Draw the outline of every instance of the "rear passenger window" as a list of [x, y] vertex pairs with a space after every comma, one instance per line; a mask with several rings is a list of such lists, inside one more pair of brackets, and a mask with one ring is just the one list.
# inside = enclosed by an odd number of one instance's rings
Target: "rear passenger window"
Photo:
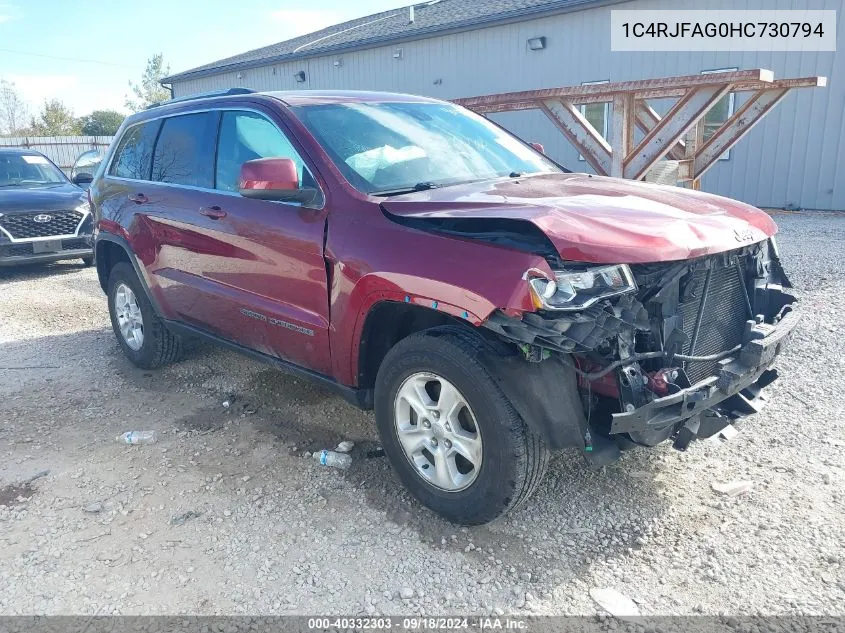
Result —
[[292, 158], [296, 164], [301, 186], [303, 186], [303, 172], [306, 180], [305, 186], [316, 186], [312, 177], [305, 167], [299, 154], [285, 135], [271, 121], [256, 113], [241, 111], [224, 111], [222, 115], [218, 149], [216, 179], [216, 189], [228, 191], [237, 191], [240, 168], [244, 162], [261, 158]]
[[155, 148], [152, 170], [152, 180], [162, 182], [206, 188], [213, 188], [215, 142], [217, 135], [217, 124], [219, 117], [218, 112], [205, 112], [171, 117], [165, 120]]
[[124, 134], [115, 153], [115, 158], [110, 166], [109, 174], [117, 177], [144, 180], [148, 180], [150, 176], [153, 148], [161, 121], [156, 120], [134, 126]]

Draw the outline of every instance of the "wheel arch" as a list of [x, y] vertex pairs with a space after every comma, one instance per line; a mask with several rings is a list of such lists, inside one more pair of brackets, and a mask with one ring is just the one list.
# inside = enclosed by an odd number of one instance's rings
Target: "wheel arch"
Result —
[[131, 264], [132, 260], [126, 247], [116, 239], [105, 238], [101, 235], [97, 240], [95, 247], [95, 260], [99, 284], [104, 293], [108, 291], [108, 280], [110, 272], [116, 263], [123, 261]]
[[400, 341], [415, 333], [447, 326], [473, 331], [474, 327], [450, 314], [410, 303], [388, 300], [381, 300], [372, 305], [366, 315], [359, 339], [357, 359], [357, 379], [359, 388], [373, 389], [380, 364], [391, 348]]
[[119, 262], [127, 262], [132, 266], [139, 280], [145, 294], [152, 306], [155, 313], [159, 316], [166, 316], [162, 310], [159, 302], [149, 286], [148, 281], [128, 241], [121, 236], [101, 230], [95, 242], [95, 260], [99, 283], [104, 292], [108, 293], [108, 281], [111, 269]]

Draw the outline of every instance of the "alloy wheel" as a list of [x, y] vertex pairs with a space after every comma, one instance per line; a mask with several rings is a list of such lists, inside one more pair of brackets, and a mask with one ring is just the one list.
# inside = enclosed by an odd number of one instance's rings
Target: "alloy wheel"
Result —
[[143, 345], [144, 340], [143, 317], [136, 297], [132, 289], [124, 283], [120, 283], [116, 288], [114, 302], [115, 313], [121, 334], [128, 347], [134, 351], [139, 351]]
[[475, 417], [465, 398], [455, 386], [437, 374], [426, 372], [417, 372], [408, 377], [398, 389], [394, 404], [394, 420], [397, 437], [405, 455], [420, 477], [434, 487], [449, 492], [456, 492], [466, 489], [474, 482], [480, 471], [483, 453], [481, 433]]

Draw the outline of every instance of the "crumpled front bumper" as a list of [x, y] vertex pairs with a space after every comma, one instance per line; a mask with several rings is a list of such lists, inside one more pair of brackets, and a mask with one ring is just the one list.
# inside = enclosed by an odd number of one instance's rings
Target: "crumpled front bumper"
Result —
[[[720, 360], [718, 373], [676, 393], [656, 399], [632, 411], [614, 414], [612, 418], [610, 434], [661, 430], [718, 408], [728, 399], [737, 396], [753, 410], [752, 401], [758, 397], [762, 389], [776, 380], [777, 372], [769, 369], [784, 344], [799, 322], [801, 316], [794, 306], [764, 337], [749, 341], [733, 356]], [[735, 411], [723, 412], [738, 417], [749, 412], [745, 406]]]

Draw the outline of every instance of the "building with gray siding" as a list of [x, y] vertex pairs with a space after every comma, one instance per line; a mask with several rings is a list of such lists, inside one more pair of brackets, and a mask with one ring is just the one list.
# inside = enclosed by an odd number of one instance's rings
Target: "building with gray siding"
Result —
[[[174, 75], [162, 82], [171, 85], [175, 98], [234, 86], [261, 90], [348, 89], [414, 93], [443, 99], [607, 81], [625, 81], [730, 69], [770, 68], [778, 79], [819, 75], [829, 77], [828, 87], [794, 91], [704, 176], [702, 189], [764, 207], [845, 210], [845, 62], [842, 18], [845, 0], [709, 0], [706, 9], [837, 9], [837, 52], [610, 52], [610, 9], [701, 9], [697, 0], [435, 0], [366, 17]], [[490, 115], [495, 120], [526, 140], [543, 143], [548, 154], [576, 171], [589, 170], [576, 151], [540, 111], [527, 111]], [[746, 95], [733, 95], [710, 115], [723, 116], [740, 106]], [[599, 104], [584, 113], [601, 133], [607, 111]], [[545, 48], [534, 50], [527, 44], [531, 38], [544, 38]], [[669, 108], [671, 102], [650, 104], [660, 112]]]

